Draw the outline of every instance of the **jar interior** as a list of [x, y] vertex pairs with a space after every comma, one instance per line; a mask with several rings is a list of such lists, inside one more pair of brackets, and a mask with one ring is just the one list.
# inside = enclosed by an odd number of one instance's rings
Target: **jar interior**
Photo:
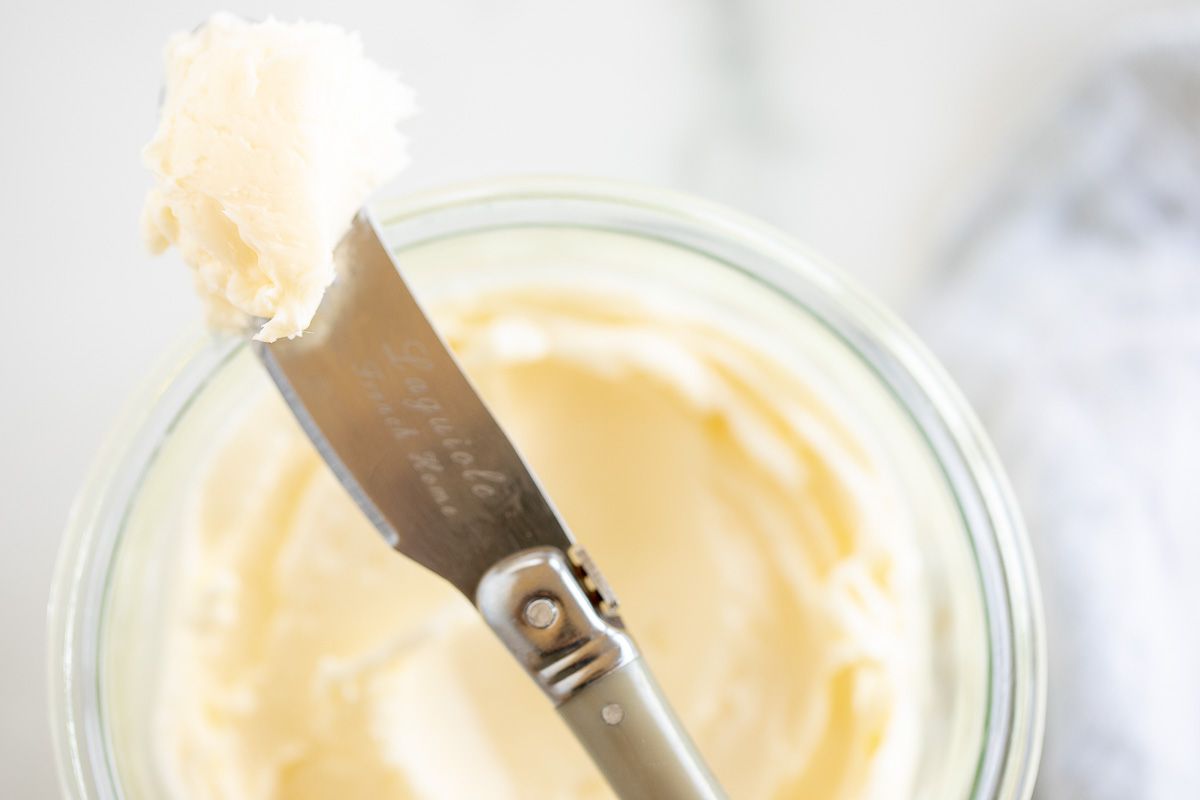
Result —
[[[596, 291], [634, 291], [654, 302], [684, 307], [743, 338], [788, 369], [804, 375], [870, 430], [865, 433], [881, 444], [911, 516], [906, 524], [927, 602], [914, 651], [922, 661], [924, 734], [918, 745], [915, 797], [970, 796], [980, 758], [988, 712], [989, 652], [979, 573], [964, 516], [939, 458], [907, 406], [855, 346], [794, 295], [784, 293], [741, 266], [703, 253], [668, 230], [632, 232], [620, 224], [587, 227], [568, 224], [484, 226], [452, 209], [438, 216], [395, 217], [387, 235], [419, 297], [429, 306], [486, 289], [517, 285], [595, 287]], [[189, 489], [223, 425], [268, 379], [244, 347], [206, 377], [163, 439], [129, 506], [110, 568], [101, 633], [101, 709], [115, 785], [128, 797], [170, 797], [170, 779], [158, 769], [156, 705], [177, 569], [189, 558], [183, 520], [190, 511]]]

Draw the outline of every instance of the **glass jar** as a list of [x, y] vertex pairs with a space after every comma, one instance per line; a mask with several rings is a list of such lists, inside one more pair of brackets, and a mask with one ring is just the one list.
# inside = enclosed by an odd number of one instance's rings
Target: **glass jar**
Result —
[[[885, 439], [914, 501], [933, 647], [927, 661], [931, 717], [940, 720], [921, 744], [917, 797], [1028, 798], [1032, 791], [1041, 742], [1045, 688], [1045, 653], [1039, 593], [1026, 537], [1006, 479], [977, 421], [940, 367], [901, 324], [820, 259], [775, 231], [716, 206], [660, 191], [601, 182], [559, 179], [523, 179], [486, 183], [411, 197], [380, 206], [376, 213], [419, 293], [534, 269], [550, 280], [582, 280], [616, 270], [632, 281], [668, 289], [755, 333], [776, 358], [801, 361], [853, 400]], [[74, 509], [63, 543], [50, 606], [50, 675], [52, 724], [62, 785], [73, 798], [161, 797], [155, 763], [152, 715], [157, 663], [179, 543], [173, 535], [198, 453], [213, 436], [248, 381], [263, 380], [243, 341], [199, 335], [176, 350], [143, 390], [104, 450]], [[590, 257], [594, 244], [621, 240], [640, 256], [627, 261]]]

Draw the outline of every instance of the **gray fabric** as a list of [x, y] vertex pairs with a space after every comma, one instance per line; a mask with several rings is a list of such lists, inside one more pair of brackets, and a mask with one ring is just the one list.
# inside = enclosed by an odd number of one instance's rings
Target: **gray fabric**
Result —
[[1200, 30], [1182, 24], [1128, 46], [1089, 80], [1033, 142], [1004, 185], [975, 217], [975, 223], [945, 260], [945, 269], [915, 316], [916, 326], [951, 369], [989, 428], [1014, 483], [1030, 529], [1045, 596], [1050, 668], [1047, 733], [1038, 791], [1040, 798], [1200, 798]]

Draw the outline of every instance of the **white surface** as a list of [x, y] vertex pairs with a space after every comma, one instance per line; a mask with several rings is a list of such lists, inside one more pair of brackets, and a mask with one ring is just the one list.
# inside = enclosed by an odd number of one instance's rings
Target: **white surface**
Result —
[[[244, 15], [325, 18], [363, 30], [368, 54], [401, 72], [420, 92], [424, 115], [412, 125], [414, 166], [396, 187], [400, 190], [449, 180], [523, 171], [565, 171], [635, 179], [694, 191], [758, 214], [811, 242], [895, 302], [920, 280], [930, 250], [952, 225], [1010, 139], [1107, 37], [1139, 13], [1173, 4], [1154, 0], [921, 0], [912, 3], [766, 0], [613, 0], [605, 3], [345, 0], [337, 3], [239, 4]], [[161, 73], [159, 49], [168, 32], [195, 24], [215, 9], [200, 2], [53, 3], [16, 0], [4, 6], [0, 51], [2, 238], [6, 251], [0, 406], [0, 530], [7, 553], [0, 563], [0, 605], [6, 656], [0, 663], [0, 795], [44, 798], [54, 793], [44, 709], [43, 608], [59, 532], [88, 461], [124, 397], [165, 345], [159, 332], [179, 327], [177, 307], [199, 312], [184, 269], [169, 257], [155, 261], [142, 252], [136, 224], [146, 181], [137, 152], [152, 131]]]

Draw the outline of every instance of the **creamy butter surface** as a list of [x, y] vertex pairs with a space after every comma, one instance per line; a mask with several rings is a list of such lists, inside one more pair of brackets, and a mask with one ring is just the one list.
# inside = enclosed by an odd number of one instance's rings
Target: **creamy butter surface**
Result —
[[312, 22], [282, 23], [271, 19], [253, 24], [229, 14], [218, 14], [194, 32], [174, 35], [166, 47], [166, 80], [158, 129], [143, 151], [143, 161], [156, 177], [142, 213], [146, 241], [155, 252], [175, 245], [195, 273], [195, 282], [214, 325], [245, 328], [250, 316], [268, 320], [255, 337], [267, 341], [300, 335], [311, 321], [326, 287], [334, 280], [333, 249], [372, 190], [399, 172], [407, 163], [405, 142], [395, 126], [415, 110], [411, 92], [393, 75], [365, 58], [359, 37], [333, 25]]
[[[534, 467], [575, 533], [589, 547], [622, 597], [625, 616], [676, 709], [733, 798], [874, 798], [910, 796], [919, 749], [926, 685], [921, 673], [923, 607], [903, 506], [879, 452], [802, 378], [700, 318], [667, 318], [623, 295], [531, 288], [478, 293], [433, 309], [468, 372]], [[322, 462], [273, 391], [266, 385], [209, 456], [190, 503], [164, 663], [158, 723], [161, 771], [178, 798], [602, 798], [609, 790], [549, 705], [461, 595], [439, 579], [388, 549]]]
[[[676, 710], [733, 798], [867, 798], [908, 796], [914, 783], [926, 684], [919, 672], [928, 648], [908, 521], [890, 466], [855, 419], [846, 418], [807, 381], [719, 325], [638, 304], [634, 284], [609, 295], [577, 286], [480, 290], [438, 303], [434, 315], [493, 410], [522, 449], [579, 539], [587, 545], [622, 597], [624, 615]], [[160, 778], [180, 800], [297, 800], [329, 798], [607, 798], [604, 783], [552, 709], [467, 602], [441, 580], [388, 549], [317, 455], [273, 389], [263, 386], [208, 455], [187, 509], [163, 657], [156, 723]], [[363, 58], [359, 40], [328, 24], [247, 23], [220, 15], [198, 31], [171, 40], [161, 124], [144, 157], [158, 179], [144, 215], [153, 246], [178, 245], [219, 323], [266, 317], [259, 339], [301, 334], [333, 277], [331, 251], [370, 190], [404, 163], [396, 123], [412, 106], [399, 82]]]

